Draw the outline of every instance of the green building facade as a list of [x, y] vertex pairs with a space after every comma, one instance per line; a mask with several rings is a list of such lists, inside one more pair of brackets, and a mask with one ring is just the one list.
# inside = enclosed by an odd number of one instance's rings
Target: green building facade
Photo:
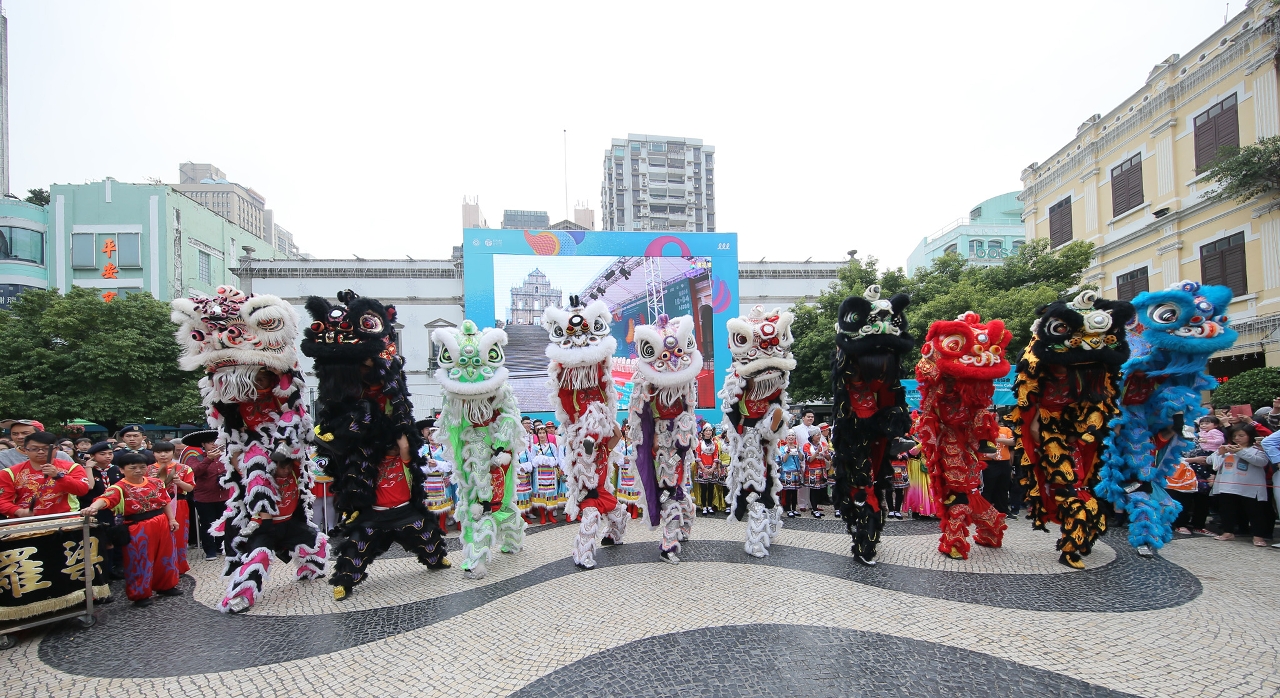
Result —
[[66, 292], [75, 286], [98, 289], [107, 298], [126, 293], [147, 292], [162, 301], [195, 293], [210, 294], [221, 284], [239, 285], [239, 281], [230, 271], [245, 252], [242, 247], [252, 247], [254, 259], [275, 259], [278, 253], [268, 244], [167, 185], [122, 183], [109, 178], [102, 181], [78, 185], [51, 185], [48, 210], [45, 255], [48, 270], [47, 287]]
[[0, 309], [8, 309], [18, 294], [28, 288], [48, 288], [46, 208], [12, 198], [0, 197]]

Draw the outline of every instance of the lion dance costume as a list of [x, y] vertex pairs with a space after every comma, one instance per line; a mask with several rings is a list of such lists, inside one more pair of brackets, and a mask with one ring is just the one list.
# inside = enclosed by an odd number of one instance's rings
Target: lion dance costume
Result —
[[413, 428], [413, 414], [403, 372], [403, 362], [392, 339], [396, 315], [395, 308], [346, 290], [338, 294], [339, 305], [312, 295], [305, 304], [313, 320], [301, 343], [302, 352], [313, 359], [318, 382], [316, 433], [319, 445], [330, 455], [324, 472], [333, 478], [334, 506], [341, 520], [336, 530], [343, 538], [335, 544], [335, 571], [331, 579], [335, 601], [348, 598], [353, 588], [366, 578], [369, 564], [396, 542], [431, 569], [450, 567], [436, 515], [429, 512], [427, 479], [420, 432]]
[[298, 558], [297, 579], [310, 580], [322, 575], [328, 552], [327, 538], [312, 522], [312, 474], [303, 466], [312, 425], [302, 400], [304, 381], [298, 369], [295, 345], [298, 334], [298, 316], [290, 305], [274, 295], [248, 295], [230, 286], [219, 286], [215, 296], [172, 300], [172, 320], [180, 326], [176, 336], [184, 352], [179, 362], [184, 370], [204, 369], [206, 374], [199, 383], [208, 422], [216, 428], [226, 470], [219, 483], [231, 493], [224, 516], [210, 527], [211, 535], [231, 538], [223, 574], [230, 577], [228, 589], [218, 608], [225, 612], [240, 613], [248, 610], [260, 595], [273, 554], [286, 562]]
[[980, 441], [997, 439], [998, 427], [994, 413], [990, 411], [995, 379], [1006, 376], [1011, 368], [1004, 352], [1012, 337], [999, 319], [983, 324], [978, 313], [966, 312], [953, 321], [935, 321], [929, 328], [916, 369], [921, 398], [919, 416], [914, 432], [923, 449], [935, 500], [940, 513], [942, 533], [937, 550], [956, 559], [967, 559], [970, 547], [968, 541], [970, 522], [975, 525], [974, 542], [987, 547], [1001, 547], [1006, 514], [997, 511], [979, 493], [985, 461], [979, 458]]
[[696, 346], [693, 320], [689, 315], [671, 319], [660, 314], [654, 324], [634, 327], [637, 362], [627, 424], [628, 433], [636, 449], [635, 465], [645, 510], [652, 528], [661, 525], [660, 553], [663, 559], [674, 564], [679, 562], [680, 543], [688, 537], [694, 515], [694, 504], [685, 486], [690, 482], [695, 459], [696, 429], [696, 379], [703, 366], [702, 356]]
[[1217, 384], [1204, 370], [1210, 354], [1231, 347], [1238, 333], [1228, 327], [1226, 311], [1232, 299], [1231, 288], [1181, 281], [1162, 291], [1140, 293], [1132, 302], [1136, 312], [1134, 333], [1140, 336], [1139, 345], [1150, 345], [1124, 363], [1120, 414], [1111, 421], [1097, 494], [1129, 516], [1129, 540], [1141, 556], [1149, 557], [1172, 538], [1171, 526], [1182, 508], [1164, 490], [1165, 479], [1173, 473], [1186, 447], [1182, 434], [1183, 423], [1197, 421], [1207, 413], [1201, 406], [1201, 392]]
[[793, 314], [775, 309], [768, 313], [757, 304], [747, 316], [729, 319], [727, 326], [732, 362], [719, 393], [724, 413], [723, 429], [730, 460], [727, 477], [729, 515], [741, 520], [747, 516], [745, 551], [754, 557], [766, 557], [772, 540], [782, 529], [781, 512], [778, 502], [781, 485], [778, 473], [778, 444], [788, 428], [786, 387], [796, 364], [790, 350], [793, 340], [790, 330]]
[[872, 566], [892, 493], [893, 470], [889, 445], [910, 430], [910, 420], [904, 390], [900, 383], [902, 357], [914, 348], [904, 312], [911, 299], [905, 294], [898, 294], [887, 300], [880, 298], [880, 287], [872, 284], [861, 297], [848, 297], [840, 306], [837, 321], [836, 351], [833, 363], [834, 412], [833, 417], [833, 462], [836, 478], [834, 507], [842, 514], [853, 543], [851, 551], [858, 562]]
[[444, 434], [449, 459], [455, 464], [454, 478], [458, 494], [457, 518], [460, 524], [464, 559], [461, 565], [467, 578], [484, 578], [495, 547], [506, 553], [518, 552], [522, 548], [526, 524], [517, 507], [516, 498], [517, 465], [513, 461], [513, 453], [523, 448], [519, 409], [507, 380], [503, 347], [507, 342], [507, 334], [501, 329], [486, 328], [482, 333], [473, 321], [466, 320], [460, 329], [440, 328], [433, 333], [433, 340], [439, 347], [436, 377], [443, 387], [445, 402], [439, 425]]
[[568, 309], [545, 308], [542, 320], [550, 339], [547, 349], [550, 398], [563, 431], [560, 438], [568, 492], [565, 513], [568, 518], [582, 517], [573, 552], [574, 563], [585, 570], [595, 568], [594, 556], [600, 534], [602, 516], [607, 519], [602, 543], [606, 545], [621, 543], [629, 516], [625, 506], [611, 491], [610, 465], [615, 446], [622, 436], [616, 420], [617, 400], [610, 367], [617, 342], [610, 334], [610, 313], [606, 304], [598, 300], [584, 306], [577, 296], [570, 296]]
[[1081, 556], [1088, 555], [1097, 537], [1106, 531], [1106, 520], [1090, 490], [1097, 483], [1101, 444], [1108, 433], [1107, 423], [1116, 415], [1120, 368], [1130, 355], [1124, 326], [1132, 319], [1135, 310], [1128, 302], [1100, 299], [1094, 291], [1083, 291], [1070, 301], [1058, 301], [1039, 308], [1031, 339], [1018, 365], [1014, 391], [1018, 403], [1011, 415], [1017, 450], [1028, 469], [1021, 483], [1027, 487], [1028, 510], [1035, 529], [1047, 531], [1046, 522], [1059, 522], [1061, 534], [1057, 544], [1062, 564], [1078, 569], [1085, 567]]

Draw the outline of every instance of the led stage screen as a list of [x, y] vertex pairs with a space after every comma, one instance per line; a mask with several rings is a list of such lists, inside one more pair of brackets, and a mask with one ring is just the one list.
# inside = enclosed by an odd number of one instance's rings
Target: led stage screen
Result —
[[705, 361], [698, 379], [698, 407], [702, 415], [713, 422], [720, 419], [716, 397], [719, 379], [730, 363], [724, 337], [724, 324], [738, 309], [736, 235], [721, 233], [664, 234], [602, 231], [536, 231], [467, 229], [464, 237], [465, 316], [482, 326], [502, 326], [510, 336], [505, 359], [522, 413], [548, 419], [553, 409], [548, 400], [545, 349], [548, 337], [541, 324], [542, 310], [549, 305], [563, 307], [574, 294], [584, 301], [603, 300], [612, 312], [611, 332], [618, 344], [611, 369], [621, 411], [629, 405], [635, 361], [634, 326], [653, 322], [659, 311], [671, 317], [687, 315], [693, 318], [697, 343]]

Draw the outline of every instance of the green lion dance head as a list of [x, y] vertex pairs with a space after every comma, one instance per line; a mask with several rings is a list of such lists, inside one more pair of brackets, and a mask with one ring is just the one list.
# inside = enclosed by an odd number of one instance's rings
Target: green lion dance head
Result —
[[505, 356], [503, 349], [509, 339], [502, 329], [487, 328], [482, 332], [472, 320], [466, 320], [460, 328], [439, 328], [432, 333], [433, 341], [439, 346], [438, 361], [440, 366], [434, 374], [445, 390], [456, 395], [469, 396], [480, 396], [494, 393], [507, 383], [508, 371], [504, 366]]

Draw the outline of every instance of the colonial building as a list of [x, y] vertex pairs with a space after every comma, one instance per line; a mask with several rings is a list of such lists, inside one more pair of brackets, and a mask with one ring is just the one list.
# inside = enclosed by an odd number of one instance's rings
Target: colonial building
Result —
[[1016, 191], [985, 200], [971, 209], [968, 216], [955, 220], [921, 241], [909, 256], [906, 271], [909, 276], [922, 267], [929, 267], [934, 259], [949, 253], [959, 254], [972, 264], [979, 265], [1000, 264], [1007, 257], [1017, 252], [1025, 240], [1025, 233], [1021, 219], [1022, 205]]
[[526, 278], [522, 285], [511, 289], [511, 316], [507, 322], [519, 325], [540, 325], [543, 311], [548, 306], [561, 307], [563, 302], [563, 291], [559, 288], [553, 288], [547, 276], [538, 269], [534, 269]]
[[1269, 194], [1248, 202], [1207, 200], [1205, 194], [1215, 186], [1205, 175], [1221, 147], [1249, 145], [1262, 138], [1280, 135], [1280, 105], [1277, 100], [1277, 8], [1265, 0], [1250, 0], [1242, 11], [1185, 55], [1174, 54], [1156, 64], [1133, 95], [1107, 112], [1089, 116], [1060, 150], [1023, 170], [1022, 215], [1027, 238], [1048, 238], [1054, 248], [1076, 239], [1095, 243], [1094, 256], [1084, 281], [1099, 285], [1105, 297], [1127, 299], [1145, 290], [1163, 288], [1183, 279], [1230, 286], [1236, 295], [1229, 311], [1240, 337], [1235, 347], [1212, 359], [1209, 370], [1222, 378], [1261, 365], [1280, 366], [1280, 204]]

